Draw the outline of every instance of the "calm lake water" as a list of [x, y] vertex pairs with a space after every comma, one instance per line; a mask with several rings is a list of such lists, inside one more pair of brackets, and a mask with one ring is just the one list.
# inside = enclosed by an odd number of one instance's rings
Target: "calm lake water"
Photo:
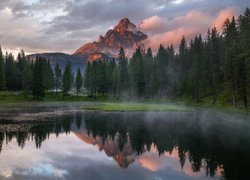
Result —
[[87, 179], [94, 180], [127, 179], [131, 180], [136, 179], [150, 180], [173, 179], [233, 179], [237, 180], [250, 179], [250, 120], [247, 114], [242, 113], [224, 112], [212, 110], [198, 110], [194, 112], [123, 112], [109, 113], [93, 111], [83, 111], [74, 106], [62, 106], [34, 105], [30, 105], [11, 107], [1, 107], [0, 114], [0, 179]]

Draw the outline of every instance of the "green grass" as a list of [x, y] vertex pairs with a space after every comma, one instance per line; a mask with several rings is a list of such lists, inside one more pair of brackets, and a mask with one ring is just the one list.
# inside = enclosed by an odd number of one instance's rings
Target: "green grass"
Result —
[[138, 111], [195, 111], [193, 110], [195, 109], [182, 106], [166, 104], [158, 104], [140, 103], [98, 103], [100, 104], [96, 104], [92, 105], [92, 104], [82, 107], [82, 109], [87, 110], [91, 110], [106, 111], [110, 112], [119, 111], [125, 112]]
[[213, 102], [213, 96], [208, 96], [203, 98], [198, 102], [193, 101], [190, 97], [182, 97], [175, 100], [176, 104], [180, 104], [188, 106], [198, 107], [203, 108], [208, 108], [221, 110], [225, 111], [244, 112], [250, 112], [250, 109], [245, 109], [243, 102], [239, 101], [238, 100], [236, 108], [234, 108], [231, 102], [231, 100], [224, 91], [221, 92], [216, 94], [216, 102], [215, 104], [211, 103]]
[[7, 103], [11, 103], [26, 102], [31, 100], [31, 98], [24, 95], [23, 93], [17, 92], [13, 93], [15, 92], [11, 92], [3, 91], [5, 92], [0, 92], [0, 104]]
[[63, 97], [62, 93], [58, 93], [56, 96], [55, 93], [46, 93], [46, 96], [39, 99], [35, 99], [31, 96], [33, 95], [25, 95], [25, 94], [21, 92], [3, 91], [1, 92], [0, 93], [0, 104], [11, 103], [33, 102], [117, 102], [120, 100], [116, 98], [102, 97], [97, 97], [79, 96], [74, 95], [66, 96]]
[[[25, 96], [25, 94], [21, 92], [3, 91], [5, 92], [0, 92], [0, 104], [35, 102], [94, 102], [95, 104], [94, 106], [84, 107], [84, 109], [92, 110], [113, 111], [184, 111], [191, 109], [185, 107], [204, 108], [210, 108], [224, 110], [229, 111], [246, 112], [246, 110], [241, 102], [237, 102], [237, 107], [235, 108], [231, 105], [229, 99], [224, 92], [217, 94], [217, 100], [216, 104], [212, 104], [212, 96], [205, 97], [199, 102], [195, 102], [189, 97], [182, 97], [175, 99], [163, 99], [165, 98], [157, 99], [126, 99], [128, 102], [128, 104], [121, 102], [125, 102], [122, 99], [113, 97], [104, 97], [100, 96], [94, 97], [89, 97], [85, 95], [76, 96], [76, 95], [67, 96], [63, 97], [61, 93], [56, 94], [54, 93], [46, 93], [46, 96], [40, 99], [33, 99], [31, 95]], [[132, 103], [136, 101], [138, 103]], [[247, 110], [250, 111], [250, 109]]]

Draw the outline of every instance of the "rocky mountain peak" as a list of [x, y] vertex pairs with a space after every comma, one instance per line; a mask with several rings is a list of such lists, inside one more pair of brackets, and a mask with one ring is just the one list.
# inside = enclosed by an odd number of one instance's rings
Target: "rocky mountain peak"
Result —
[[99, 44], [100, 43], [104, 41], [104, 38], [101, 34], [98, 39]]
[[88, 62], [89, 61], [97, 60], [94, 58], [100, 59], [102, 56], [103, 58], [110, 57], [115, 57], [119, 54], [120, 47], [123, 47], [126, 53], [134, 51], [134, 48], [138, 46], [143, 46], [143, 42], [147, 37], [147, 35], [140, 31], [138, 31], [136, 25], [130, 22], [129, 18], [125, 18], [120, 20], [118, 24], [113, 28], [115, 29], [111, 29], [106, 32], [105, 36], [100, 35], [97, 42], [95, 41], [91, 43], [88, 43], [79, 48], [79, 49], [73, 54], [78, 56], [87, 58]]
[[133, 23], [130, 22], [128, 18], [123, 18], [125, 19], [121, 19], [119, 23], [117, 23], [119, 24], [115, 26], [114, 30], [123, 34], [124, 32], [129, 31], [133, 31], [137, 28], [136, 27]]

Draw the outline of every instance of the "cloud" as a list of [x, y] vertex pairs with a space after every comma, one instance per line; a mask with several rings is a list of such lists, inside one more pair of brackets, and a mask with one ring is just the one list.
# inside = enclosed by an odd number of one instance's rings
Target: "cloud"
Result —
[[221, 28], [226, 19], [229, 18], [229, 19], [238, 14], [239, 10], [237, 7], [231, 7], [229, 8], [224, 9], [226, 10], [221, 11], [211, 24], [211, 26], [209, 27], [213, 28], [211, 27], [215, 27], [219, 30], [221, 30]]
[[0, 21], [1, 23], [0, 42], [4, 50], [18, 51], [22, 47], [27, 53], [60, 51], [67, 53], [72, 53], [83, 44], [97, 39], [98, 35], [106, 33], [107, 30], [111, 28], [122, 18], [127, 17], [134, 23], [139, 25], [150, 37], [149, 41], [152, 46], [156, 47], [160, 43], [167, 45], [170, 43], [176, 44], [183, 34], [190, 37], [199, 32], [206, 32], [208, 27], [214, 26], [219, 27], [224, 18], [229, 15], [244, 11], [248, 3], [244, 0], [235, 1], [235, 0], [222, 1], [218, 4], [217, 0], [212, 0], [208, 1], [202, 0], [122, 0], [53, 0], [0, 0]]
[[168, 25], [168, 19], [165, 19], [161, 17], [157, 16], [153, 16], [149, 18], [144, 20], [139, 24], [139, 28], [144, 32], [148, 32], [157, 33], [164, 31], [165, 29]]
[[150, 36], [145, 42], [145, 44], [149, 47], [150, 47], [155, 51], [158, 49], [160, 44], [165, 45], [163, 46], [168, 46], [172, 44], [172, 45], [177, 46], [181, 39], [183, 35], [187, 38], [190, 39], [188, 38], [192, 37], [199, 32], [198, 29], [191, 29], [183, 28], [179, 28], [171, 31], [168, 31], [163, 33]]
[[155, 51], [159, 48], [159, 44], [164, 44], [162, 45], [168, 46], [172, 44], [176, 47], [178, 46], [182, 37], [185, 36], [189, 40], [200, 33], [205, 36], [208, 28], [212, 28], [215, 27], [219, 30], [221, 30], [222, 25], [226, 18], [230, 18], [235, 15], [236, 17], [239, 12], [239, 8], [235, 7], [231, 7], [222, 9], [215, 14], [209, 11], [192, 10], [184, 15], [178, 16], [171, 19], [158, 16], [153, 16], [142, 21], [139, 25], [140, 30], [149, 34], [149, 38], [144, 43], [151, 47]]
[[44, 164], [38, 164], [37, 167], [32, 167], [31, 169], [25, 170], [26, 171], [19, 173], [26, 176], [47, 176], [47, 177], [49, 176], [57, 178], [62, 178], [69, 173], [65, 170], [63, 170], [55, 168], [52, 164], [46, 163]]

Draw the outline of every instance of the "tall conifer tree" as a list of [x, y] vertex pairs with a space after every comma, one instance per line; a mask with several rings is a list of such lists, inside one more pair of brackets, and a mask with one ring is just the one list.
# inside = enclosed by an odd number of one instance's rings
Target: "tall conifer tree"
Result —
[[6, 80], [5, 73], [4, 62], [4, 58], [2, 52], [1, 45], [0, 47], [0, 91], [5, 90], [6, 90]]
[[77, 97], [82, 87], [83, 80], [82, 77], [80, 69], [78, 68], [75, 82], [77, 94]]

